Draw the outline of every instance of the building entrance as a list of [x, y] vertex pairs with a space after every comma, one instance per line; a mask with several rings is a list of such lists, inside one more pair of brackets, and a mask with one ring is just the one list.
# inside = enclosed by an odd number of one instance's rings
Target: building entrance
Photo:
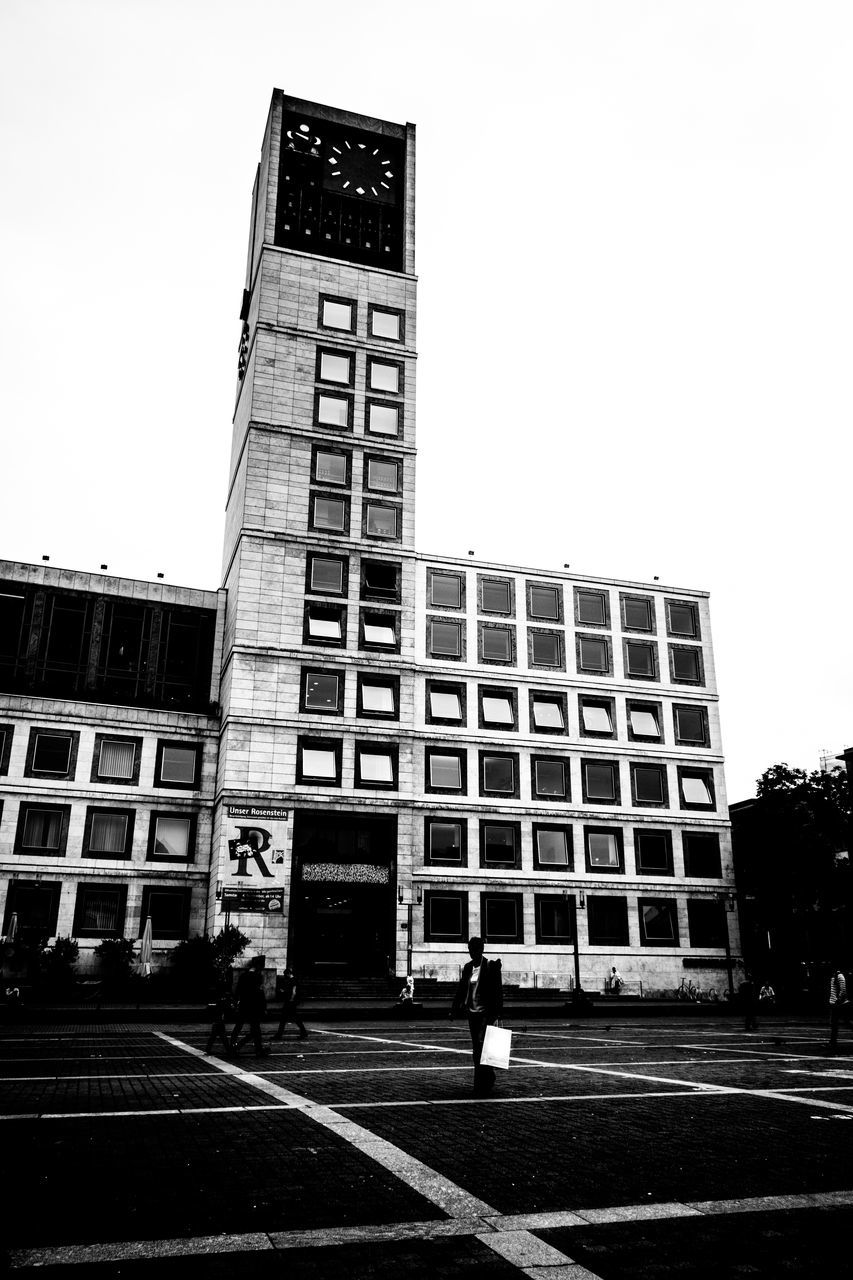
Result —
[[300, 974], [308, 976], [380, 976], [387, 973], [394, 957], [394, 891], [396, 856], [396, 818], [367, 817], [358, 813], [325, 813], [313, 811], [294, 812], [290, 958]]

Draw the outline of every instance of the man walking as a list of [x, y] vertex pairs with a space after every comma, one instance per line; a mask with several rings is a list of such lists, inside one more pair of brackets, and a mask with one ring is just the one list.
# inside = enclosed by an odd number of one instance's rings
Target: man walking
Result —
[[839, 1022], [843, 1020], [850, 1024], [850, 1006], [847, 991], [846, 976], [836, 964], [830, 982], [829, 1000], [830, 1008], [830, 1032], [829, 1049], [837, 1048]]
[[[238, 979], [235, 992], [237, 1003], [237, 1019], [231, 1035], [230, 1047], [233, 1052], [237, 1052], [251, 1034], [254, 1041], [255, 1056], [265, 1056], [269, 1051], [263, 1047], [260, 1022], [266, 1012], [266, 1000], [263, 989], [263, 981], [264, 957], [256, 956], [251, 960]], [[248, 1031], [242, 1039], [238, 1039], [239, 1034], [245, 1024], [248, 1024]]]
[[471, 1037], [474, 1068], [473, 1089], [475, 1096], [487, 1096], [494, 1088], [495, 1074], [493, 1067], [479, 1065], [487, 1026], [494, 1024], [501, 1015], [503, 1007], [501, 961], [485, 958], [483, 940], [476, 936], [469, 939], [468, 948], [471, 959], [463, 968], [450, 1013], [451, 1018], [466, 1013]]
[[298, 996], [295, 975], [292, 966], [288, 965], [285, 969], [281, 984], [282, 1006], [278, 1028], [271, 1038], [273, 1040], [282, 1040], [287, 1022], [293, 1022], [298, 1029], [300, 1039], [308, 1038], [308, 1033], [297, 1011]]

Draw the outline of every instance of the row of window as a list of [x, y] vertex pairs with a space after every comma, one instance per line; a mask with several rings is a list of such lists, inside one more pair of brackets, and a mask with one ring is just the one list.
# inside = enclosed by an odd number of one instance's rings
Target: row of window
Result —
[[[356, 367], [356, 352], [348, 349], [318, 346], [316, 354], [314, 406], [314, 422], [316, 427], [338, 431], [352, 431], [354, 422]], [[403, 397], [405, 374], [403, 362], [368, 354], [365, 383], [367, 394], [365, 402], [364, 428], [368, 435], [397, 439], [401, 435], [403, 408], [402, 400], [386, 397]]]
[[[353, 460], [351, 451], [326, 445], [315, 444], [313, 448], [311, 477], [313, 484], [334, 486], [348, 489], [352, 487]], [[403, 460], [370, 453], [364, 455], [362, 478], [363, 488], [367, 491], [397, 495], [402, 490]]]
[[[359, 310], [357, 301], [339, 296], [321, 294], [319, 302], [318, 327], [356, 335], [357, 331]], [[403, 310], [374, 304], [367, 304], [366, 338], [401, 343], [405, 341], [405, 314]]]
[[[524, 913], [524, 893], [481, 892], [479, 896], [479, 922], [469, 922], [469, 894], [441, 889], [424, 892], [424, 941], [463, 943], [470, 935], [469, 929], [476, 930], [489, 944], [523, 944], [525, 940]], [[542, 945], [572, 946], [576, 939], [575, 920], [584, 908], [578, 906], [573, 895], [533, 893], [535, 943]], [[626, 896], [587, 895], [585, 901], [587, 944], [593, 946], [628, 946], [630, 942], [629, 904]], [[673, 898], [643, 897], [636, 900], [636, 907], [640, 946], [674, 947], [681, 946], [677, 900]], [[697, 898], [686, 901], [689, 945], [693, 948], [719, 948], [725, 946], [727, 923], [724, 903], [710, 898]]]
[[[480, 819], [475, 821], [479, 837], [479, 867], [522, 871], [529, 856], [521, 822]], [[469, 863], [468, 819], [424, 818], [424, 864], [430, 866], [467, 867]], [[572, 825], [534, 822], [530, 827], [530, 849], [533, 869], [550, 872], [573, 872], [575, 868], [575, 829]], [[586, 872], [598, 874], [627, 874], [623, 828], [614, 826], [584, 825], [578, 836]], [[635, 874], [658, 877], [673, 877], [675, 873], [672, 830], [641, 827], [632, 830]], [[685, 877], [718, 879], [722, 877], [720, 844], [718, 832], [681, 831], [683, 868]]]
[[[427, 606], [439, 609], [465, 610], [466, 606], [466, 574], [445, 569], [427, 568]], [[526, 581], [526, 618], [564, 624], [563, 588], [560, 584]], [[477, 612], [514, 616], [516, 611], [514, 579], [477, 574]], [[578, 626], [611, 628], [610, 594], [606, 590], [574, 586], [574, 621]], [[619, 607], [622, 629], [631, 632], [655, 633], [657, 629], [655, 598], [650, 596], [619, 592]], [[667, 598], [664, 602], [667, 636], [699, 641], [701, 638], [699, 608], [695, 602]]]
[[[58, 780], [73, 780], [76, 775], [80, 735], [79, 731], [35, 727], [30, 729], [22, 776]], [[129, 785], [139, 785], [143, 738], [100, 734], [96, 734], [90, 772], [90, 782], [119, 782]], [[201, 746], [197, 743], [159, 739], [157, 745], [152, 786], [174, 789], [193, 790], [198, 788], [201, 764]], [[8, 774], [15, 725], [0, 725], [0, 774]]]
[[[66, 857], [72, 805], [34, 802], [20, 802], [13, 848], [15, 853], [26, 856]], [[87, 806], [80, 853], [82, 857], [117, 859], [130, 859], [132, 855], [136, 815], [135, 809], [94, 806]], [[198, 816], [194, 814], [155, 811], [150, 813], [146, 849], [146, 861], [189, 863], [194, 860]], [[3, 803], [0, 799], [0, 818], [3, 813]]]
[[[298, 739], [296, 782], [307, 785], [342, 786], [343, 740], [305, 736]], [[398, 786], [398, 745], [378, 742], [355, 741], [354, 786], [395, 790]], [[478, 753], [478, 795], [521, 800], [521, 760], [517, 753], [482, 750]], [[467, 795], [468, 751], [462, 748], [435, 747], [425, 748], [425, 790], [430, 793]], [[530, 798], [553, 803], [571, 801], [570, 756], [555, 756], [530, 756]], [[579, 761], [584, 804], [621, 806], [622, 802], [621, 761], [583, 758]], [[662, 762], [628, 762], [632, 806], [670, 808], [668, 766]], [[716, 802], [713, 770], [676, 765], [679, 806], [682, 810], [714, 810]]]
[[[127, 884], [106, 884], [98, 883], [77, 883], [72, 936], [82, 939], [124, 936], [127, 916]], [[13, 880], [9, 886], [4, 914], [3, 931], [7, 934], [12, 914], [16, 917], [19, 935], [25, 937], [31, 933], [47, 937], [56, 936], [62, 887], [60, 882]], [[139, 917], [135, 922], [131, 936], [141, 938], [146, 920], [151, 919], [153, 939], [158, 940], [176, 940], [188, 937], [191, 902], [191, 888], [180, 886], [143, 885]]]
[[[349, 496], [312, 490], [310, 494], [309, 511], [309, 527], [312, 531], [339, 536], [349, 536], [351, 529], [351, 501]], [[361, 509], [361, 538], [373, 537], [399, 541], [402, 533], [402, 509], [399, 505], [365, 500]]]

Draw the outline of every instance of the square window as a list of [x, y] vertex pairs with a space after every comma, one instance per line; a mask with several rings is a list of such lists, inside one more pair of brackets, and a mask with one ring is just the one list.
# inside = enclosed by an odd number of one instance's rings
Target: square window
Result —
[[614, 897], [594, 895], [587, 898], [588, 933], [590, 946], [626, 946], [629, 942], [627, 899], [623, 897]]
[[655, 620], [654, 603], [652, 597], [644, 597], [620, 595], [622, 611], [623, 629], [633, 631], [652, 632], [655, 628]]
[[613, 829], [585, 827], [585, 836], [587, 870], [603, 870], [620, 873], [623, 869], [622, 842], [622, 834], [620, 829]]
[[633, 803], [638, 806], [647, 805], [664, 806], [668, 804], [668, 792], [665, 766], [652, 764], [631, 764], [632, 791]]
[[543, 826], [534, 824], [533, 829], [534, 859], [534, 868], [543, 869], [571, 869], [573, 864], [571, 827]]
[[561, 621], [561, 593], [557, 586], [528, 584], [528, 617], [538, 619], [556, 621]]
[[396, 749], [383, 748], [374, 744], [356, 744], [356, 785], [364, 787], [381, 787], [390, 788], [396, 786]]
[[492, 794], [515, 795], [517, 790], [517, 757], [510, 755], [493, 755], [480, 752], [481, 774], [481, 794]]
[[447, 573], [429, 569], [429, 604], [435, 607], [444, 607], [456, 609], [463, 607], [464, 599], [464, 587], [462, 575], [453, 573]]
[[725, 904], [716, 900], [702, 899], [695, 899], [687, 901], [688, 926], [690, 946], [694, 948], [724, 948], [727, 941], [727, 922]]
[[609, 626], [609, 602], [607, 594], [602, 591], [579, 588], [575, 588], [575, 614], [577, 623], [584, 625], [603, 626]]
[[313, 643], [332, 644], [340, 645], [344, 638], [346, 613], [342, 606], [326, 606], [310, 604], [306, 607], [305, 640]]
[[532, 786], [534, 797], [548, 799], [569, 799], [569, 782], [567, 764], [562, 760], [552, 758], [539, 758], [534, 757], [531, 761], [532, 767]]
[[662, 736], [661, 732], [660, 707], [656, 704], [632, 703], [627, 704], [629, 736], [633, 739], [660, 740]]
[[704, 679], [701, 652], [699, 648], [670, 645], [669, 650], [670, 658], [671, 678], [674, 683], [701, 684]]
[[371, 490], [394, 493], [398, 492], [400, 488], [400, 464], [394, 460], [375, 458], [367, 458], [366, 487]]
[[480, 706], [482, 726], [490, 726], [515, 727], [515, 701], [513, 692], [496, 690], [486, 690], [480, 689]]
[[481, 917], [484, 940], [488, 943], [523, 943], [522, 894], [495, 894], [481, 893]]
[[348, 503], [346, 499], [316, 494], [312, 494], [312, 513], [311, 528], [334, 533], [346, 533], [348, 529]]
[[582, 761], [584, 801], [590, 803], [599, 803], [618, 804], [620, 799], [619, 776], [618, 764], [613, 761]]
[[693, 603], [668, 600], [666, 604], [667, 614], [668, 634], [696, 639], [700, 638], [699, 620], [697, 606]]
[[400, 409], [399, 405], [373, 401], [368, 401], [367, 408], [367, 429], [369, 433], [393, 437], [398, 437], [400, 433]]
[[679, 945], [676, 906], [673, 900], [661, 900], [639, 899], [638, 910], [640, 922], [640, 940], [642, 945], [657, 946], [667, 946]]
[[195, 825], [195, 815], [181, 816], [172, 814], [152, 813], [147, 860], [156, 860], [189, 862], [193, 861], [193, 852]]
[[73, 933], [75, 937], [94, 938], [121, 937], [124, 931], [127, 887], [123, 885], [78, 884], [73, 923]]
[[611, 674], [610, 648], [609, 639], [605, 637], [577, 635], [576, 639], [577, 649], [577, 661], [579, 671], [597, 674]]
[[339, 785], [341, 776], [342, 743], [338, 740], [300, 738], [297, 747], [297, 783], [312, 785]]
[[612, 702], [594, 701], [582, 697], [580, 701], [580, 716], [582, 733], [586, 736], [594, 735], [611, 737], [615, 736], [613, 706]]
[[349, 354], [321, 350], [318, 354], [317, 376], [318, 380], [351, 386], [353, 379], [353, 360]]
[[481, 822], [480, 827], [481, 849], [481, 866], [496, 865], [514, 867], [519, 866], [520, 830], [518, 824], [502, 822]]
[[313, 477], [315, 481], [324, 484], [332, 484], [344, 486], [348, 486], [350, 482], [350, 455], [342, 452], [319, 448], [314, 451], [314, 466]]
[[15, 848], [16, 853], [32, 855], [65, 856], [68, 827], [71, 805], [32, 804], [20, 803]]
[[306, 588], [310, 593], [339, 595], [345, 593], [347, 588], [346, 569], [346, 561], [341, 558], [318, 555], [309, 555]]
[[393, 562], [368, 560], [363, 558], [361, 564], [362, 575], [361, 588], [361, 599], [399, 602], [400, 592], [401, 565]]
[[682, 836], [682, 843], [684, 859], [684, 872], [686, 877], [695, 878], [720, 879], [722, 875], [720, 842], [718, 832], [683, 831]]
[[145, 886], [143, 890], [139, 926], [139, 936], [142, 936], [146, 920], [151, 919], [153, 940], [178, 939], [186, 938], [188, 933], [191, 903], [191, 888], [169, 888], [158, 886]]
[[536, 926], [536, 942], [540, 945], [572, 945], [573, 935], [571, 925], [571, 909], [568, 895], [546, 895], [534, 894]]
[[355, 328], [355, 303], [344, 299], [322, 296], [320, 300], [320, 326], [348, 332], [353, 332]]
[[368, 386], [371, 391], [398, 394], [402, 388], [402, 366], [392, 362], [369, 359], [368, 364]]
[[512, 663], [514, 646], [514, 632], [512, 628], [479, 623], [480, 656], [483, 663]]
[[562, 697], [552, 697], [536, 694], [531, 694], [531, 722], [533, 730], [539, 732], [563, 732], [565, 728], [565, 712], [564, 701]]
[[317, 392], [315, 396], [315, 418], [318, 426], [346, 430], [351, 430], [352, 424], [352, 412], [353, 400], [351, 395], [337, 395], [326, 392]]
[[62, 885], [58, 882], [14, 879], [9, 882], [3, 919], [3, 933], [8, 936], [12, 914], [16, 916], [19, 936], [25, 937], [27, 933], [48, 937], [57, 935], [58, 912]]
[[658, 831], [643, 829], [635, 829], [634, 836], [636, 870], [638, 875], [670, 876], [674, 874], [671, 833], [667, 831]]
[[57, 778], [68, 778], [73, 776], [76, 759], [76, 748], [79, 734], [52, 732], [32, 729], [28, 751], [29, 759], [25, 772], [26, 776], [39, 775], [50, 775]]
[[676, 743], [680, 745], [690, 745], [709, 746], [707, 713], [705, 708], [701, 706], [685, 705], [675, 705], [673, 711]]
[[338, 714], [342, 711], [344, 678], [343, 673], [306, 670], [303, 674], [303, 711], [327, 714]]
[[682, 808], [713, 808], [715, 804], [713, 779], [713, 775], [708, 771], [690, 771], [679, 767], [679, 785], [681, 793]]
[[625, 673], [629, 678], [649, 679], [654, 680], [658, 679], [657, 648], [653, 642], [636, 640], [624, 640], [624, 651]]
[[83, 842], [83, 856], [100, 856], [116, 858], [130, 857], [135, 814], [133, 810], [119, 810], [101, 809], [90, 807], [87, 811]]
[[424, 932], [426, 941], [442, 941], [461, 942], [466, 940], [468, 935], [468, 923], [467, 894], [436, 891], [426, 891], [424, 895]]
[[465, 715], [465, 690], [463, 685], [443, 685], [428, 683], [426, 692], [427, 700], [427, 721], [461, 723]]
[[452, 864], [461, 865], [465, 857], [465, 826], [461, 823], [425, 818], [425, 851], [427, 864]]
[[399, 684], [396, 678], [383, 679], [372, 676], [359, 675], [358, 694], [358, 715], [397, 719], [397, 706], [399, 691]]
[[128, 782], [134, 779], [137, 761], [137, 739], [116, 739], [102, 738], [96, 752], [95, 771], [95, 780], [116, 780]]
[[367, 535], [395, 539], [399, 537], [398, 521], [400, 513], [398, 508], [368, 501], [365, 506], [364, 530]]
[[509, 615], [513, 613], [512, 585], [509, 580], [499, 579], [488, 579], [480, 578], [481, 612]]
[[466, 785], [465, 753], [456, 751], [443, 751], [436, 749], [426, 749], [426, 789], [432, 792], [464, 792]]
[[427, 624], [428, 628], [428, 651], [431, 657], [447, 657], [458, 658], [462, 656], [462, 623], [455, 620], [449, 620], [429, 619]]
[[529, 657], [531, 666], [558, 668], [563, 667], [562, 648], [562, 639], [559, 633], [534, 630], [529, 630], [528, 634], [530, 645]]
[[369, 310], [369, 324], [370, 336], [384, 340], [398, 342], [402, 340], [403, 332], [403, 312], [371, 306]]
[[200, 761], [199, 745], [195, 743], [181, 743], [158, 740], [155, 770], [155, 786], [194, 789], [198, 784], [198, 773]]
[[382, 614], [363, 611], [362, 618], [363, 648], [373, 647], [385, 649], [397, 649], [396, 614]]

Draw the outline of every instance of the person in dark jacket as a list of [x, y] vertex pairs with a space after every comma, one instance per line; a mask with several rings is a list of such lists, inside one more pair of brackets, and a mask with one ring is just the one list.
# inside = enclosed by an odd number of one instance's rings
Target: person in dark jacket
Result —
[[230, 994], [224, 986], [214, 983], [211, 987], [207, 1006], [211, 1019], [211, 1025], [205, 1051], [208, 1055], [212, 1052], [217, 1040], [221, 1041], [225, 1054], [231, 1054], [231, 1046], [226, 1024], [226, 1019], [233, 1014], [233, 1006]]
[[298, 996], [295, 975], [292, 967], [288, 965], [284, 971], [281, 986], [282, 1004], [279, 1025], [271, 1040], [282, 1040], [287, 1022], [293, 1022], [298, 1029], [300, 1039], [308, 1038], [308, 1033], [297, 1011]]
[[[266, 1000], [263, 989], [263, 979], [264, 959], [258, 955], [251, 960], [238, 979], [235, 992], [237, 1004], [237, 1019], [231, 1034], [230, 1047], [235, 1054], [250, 1036], [254, 1039], [255, 1056], [265, 1056], [269, 1051], [262, 1045], [262, 1035], [260, 1023], [266, 1012]], [[249, 1029], [245, 1036], [239, 1039], [240, 1032], [247, 1023]]]
[[479, 1065], [487, 1025], [493, 1024], [500, 1018], [503, 1007], [501, 960], [485, 958], [483, 940], [476, 936], [469, 939], [468, 948], [471, 959], [463, 968], [450, 1013], [451, 1017], [460, 1016], [463, 1012], [467, 1015], [472, 1044], [474, 1071], [473, 1092], [478, 1096], [486, 1096], [492, 1091], [495, 1081], [494, 1068]]

